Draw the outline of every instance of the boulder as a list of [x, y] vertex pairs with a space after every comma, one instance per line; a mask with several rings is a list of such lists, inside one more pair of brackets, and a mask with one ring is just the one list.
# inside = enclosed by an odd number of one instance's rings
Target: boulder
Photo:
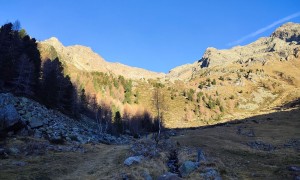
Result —
[[128, 157], [124, 162], [125, 165], [129, 166], [135, 163], [140, 163], [141, 161], [144, 157], [142, 156], [131, 156], [133, 157]]
[[11, 147], [10, 149], [9, 147], [9, 154], [13, 155], [17, 155], [21, 152], [20, 151], [19, 149], [15, 147]]
[[288, 169], [290, 171], [300, 172], [300, 166], [289, 166]]
[[31, 128], [32, 129], [38, 128], [43, 126], [43, 121], [41, 121], [41, 120], [36, 118], [32, 118], [30, 122], [29, 121], [29, 125]]
[[186, 177], [192, 172], [196, 169], [198, 168], [199, 163], [194, 162], [190, 161], [186, 161], [179, 167], [179, 171], [182, 177]]
[[1, 108], [0, 109], [0, 135], [4, 137], [7, 136], [7, 132], [12, 131], [16, 132], [24, 127], [24, 125], [17, 111], [13, 105], [11, 104], [7, 104], [9, 105], [5, 105]]
[[54, 144], [64, 144], [65, 140], [64, 139], [60, 134], [55, 133], [53, 134], [49, 137], [49, 141]]
[[10, 127], [14, 125], [20, 121], [20, 117], [17, 111], [13, 105], [11, 104], [7, 104], [9, 105], [6, 105], [2, 108], [0, 110], [0, 120], [1, 124], [5, 124], [5, 128]]
[[206, 161], [205, 155], [204, 154], [202, 150], [200, 148], [197, 152], [197, 162]]
[[217, 170], [216, 170], [212, 168], [205, 168], [203, 173], [200, 173], [200, 176], [204, 179], [220, 180], [222, 179]]
[[4, 93], [0, 94], [0, 107], [2, 107], [6, 105], [14, 103], [14, 96], [10, 93]]
[[144, 180], [152, 180], [152, 179], [151, 175], [147, 172], [144, 172], [143, 174]]
[[180, 180], [183, 179], [177, 176], [179, 175], [170, 172], [168, 172], [158, 177], [157, 180]]
[[20, 167], [25, 166], [27, 165], [27, 162], [21, 161], [14, 161], [13, 160], [12, 165], [18, 166], [22, 166]]

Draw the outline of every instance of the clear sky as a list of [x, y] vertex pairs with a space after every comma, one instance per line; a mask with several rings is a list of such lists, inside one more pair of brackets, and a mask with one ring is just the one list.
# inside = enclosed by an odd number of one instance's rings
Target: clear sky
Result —
[[221, 49], [229, 48], [237, 44], [244, 45], [255, 40], [260, 37], [267, 36], [279, 26], [285, 22], [290, 21], [300, 23], [300, 0], [93, 0], [0, 0], [0, 24], [18, 19], [30, 35], [38, 40], [45, 40], [55, 35], [64, 45], [71, 45], [78, 44], [88, 46], [107, 60], [111, 62], [117, 62], [158, 72], [167, 72], [174, 67], [199, 60], [207, 47], [215, 47]]

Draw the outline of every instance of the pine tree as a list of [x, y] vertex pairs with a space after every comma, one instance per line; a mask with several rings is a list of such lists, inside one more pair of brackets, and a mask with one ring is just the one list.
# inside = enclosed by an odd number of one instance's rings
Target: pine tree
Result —
[[123, 127], [121, 115], [119, 111], [118, 111], [115, 113], [114, 122], [116, 128], [116, 132], [119, 134], [120, 134], [124, 133], [121, 131], [123, 131]]
[[20, 58], [16, 68], [17, 75], [14, 79], [13, 83], [15, 87], [14, 86], [14, 91], [19, 94], [23, 95], [32, 96], [34, 93], [34, 86], [36, 82], [34, 80], [34, 67], [33, 62], [26, 56], [28, 55], [23, 54]]

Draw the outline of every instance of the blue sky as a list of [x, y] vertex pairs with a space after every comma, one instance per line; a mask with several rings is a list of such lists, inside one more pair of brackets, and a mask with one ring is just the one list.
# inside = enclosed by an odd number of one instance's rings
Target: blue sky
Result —
[[229, 48], [237, 44], [244, 45], [263, 36], [267, 36], [285, 21], [300, 22], [300, 0], [195, 0], [83, 0], [0, 0], [0, 24], [18, 19], [30, 35], [38, 40], [45, 40], [55, 35], [64, 45], [70, 45], [79, 44], [91, 47], [96, 52], [110, 62], [117, 62], [158, 72], [166, 72], [179, 65], [193, 62], [200, 59], [207, 47], [215, 47], [221, 49]]

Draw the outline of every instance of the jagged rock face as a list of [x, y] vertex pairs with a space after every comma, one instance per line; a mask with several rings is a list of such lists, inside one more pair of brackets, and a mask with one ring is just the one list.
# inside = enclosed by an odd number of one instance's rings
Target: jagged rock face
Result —
[[300, 24], [289, 22], [291, 23], [287, 23], [278, 28], [275, 32], [272, 33], [271, 37], [273, 37], [281, 39], [287, 42], [289, 42], [296, 41], [299, 45], [300, 39]]
[[300, 24], [292, 23], [287, 23], [278, 28], [270, 37], [265, 38], [261, 38], [254, 42], [245, 46], [236, 46], [231, 49], [227, 50], [218, 50], [212, 47], [208, 48], [201, 59], [199, 60], [197, 65], [202, 68], [211, 67], [227, 64], [234, 63], [245, 63], [260, 62], [264, 64], [270, 60], [289, 60], [299, 58], [299, 54], [300, 44], [299, 46], [300, 38]]
[[175, 80], [179, 79], [182, 80], [190, 79], [192, 76], [194, 71], [197, 71], [198, 68], [197, 63], [192, 63], [194, 64], [187, 64], [180, 66], [174, 68], [170, 70], [168, 74], [167, 73], [166, 77], [171, 80]]
[[98, 72], [111, 73], [117, 75], [121, 75], [127, 78], [135, 79], [139, 79], [143, 78], [147, 79], [152, 78], [160, 78], [164, 77], [165, 73], [158, 73], [150, 71], [140, 68], [132, 67], [118, 63], [113, 63], [105, 61], [102, 57], [94, 52], [91, 48], [79, 45], [69, 46], [65, 47], [57, 38], [53, 37], [49, 39], [39, 43], [40, 49], [42, 53], [40, 54], [47, 54], [45, 58], [50, 58], [54, 55], [50, 55], [49, 51], [55, 51], [56, 53], [51, 54], [56, 54], [58, 58], [62, 61], [73, 65], [78, 69], [84, 71], [92, 72], [93, 71]]

